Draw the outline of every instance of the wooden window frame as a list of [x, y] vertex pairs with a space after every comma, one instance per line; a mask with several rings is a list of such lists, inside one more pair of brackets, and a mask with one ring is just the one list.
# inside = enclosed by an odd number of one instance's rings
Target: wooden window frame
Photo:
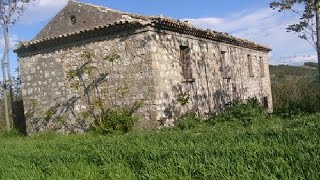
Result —
[[191, 54], [191, 50], [189, 46], [180, 46], [180, 65], [182, 69], [182, 74], [184, 81], [182, 82], [194, 82], [194, 80], [192, 74], [192, 69]]

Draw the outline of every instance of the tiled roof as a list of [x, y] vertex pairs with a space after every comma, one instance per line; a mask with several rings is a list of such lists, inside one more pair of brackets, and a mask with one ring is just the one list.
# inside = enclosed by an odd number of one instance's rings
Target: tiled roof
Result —
[[212, 40], [217, 42], [221, 42], [234, 45], [252, 49], [267, 52], [271, 51], [271, 48], [244, 39], [238, 38], [237, 38], [226, 33], [214, 31], [212, 30], [205, 30], [198, 28], [195, 27], [187, 23], [174, 20], [166, 18], [153, 18], [152, 26], [157, 27], [155, 28], [163, 29], [171, 31], [178, 32], [182, 34], [186, 34], [191, 35], [198, 37]]
[[23, 43], [14, 51], [18, 53], [25, 52], [31, 52], [35, 50], [44, 49], [45, 47], [49, 47], [55, 44], [65, 43], [71, 41], [76, 41], [80, 39], [89, 38], [116, 32], [121, 31], [132, 29], [137, 29], [148, 26], [156, 28], [156, 29], [165, 30], [176, 32], [183, 34], [190, 35], [211, 40], [218, 42], [221, 42], [260, 51], [267, 52], [272, 50], [268, 47], [264, 46], [250, 41], [234, 37], [226, 33], [218, 32], [210, 30], [204, 30], [193, 26], [185, 22], [180, 21], [167, 18], [157, 17], [150, 17], [134, 15], [139, 19], [134, 19], [131, 21], [119, 21], [109, 24], [103, 26], [99, 26], [89, 29], [61, 35], [54, 37], [31, 41], [29, 42]]
[[102, 35], [122, 31], [120, 30], [124, 30], [135, 29], [144, 26], [141, 22], [135, 21], [118, 21], [111, 24], [108, 24], [103, 26], [99, 26], [86, 30], [81, 30], [76, 32], [70, 33], [65, 34], [53, 37], [36, 40], [24, 43], [21, 43], [18, 48], [15, 49], [14, 52], [18, 53], [18, 54], [22, 52], [31, 51], [30, 52], [35, 50], [44, 49], [53, 45], [58, 44], [64, 43], [72, 41], [76, 41], [80, 39], [86, 38], [95, 37]]

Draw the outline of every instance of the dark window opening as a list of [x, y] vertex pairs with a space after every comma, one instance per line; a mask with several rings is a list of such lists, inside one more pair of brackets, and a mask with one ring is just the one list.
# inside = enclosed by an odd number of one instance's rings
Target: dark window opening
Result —
[[192, 76], [191, 55], [191, 51], [189, 47], [187, 46], [180, 46], [180, 64], [182, 68], [182, 75], [185, 80], [189, 80], [188, 81], [193, 79]]
[[260, 67], [260, 71], [261, 77], [264, 77], [265, 75], [264, 66], [264, 62], [262, 57], [259, 58]]
[[249, 76], [252, 77], [254, 77], [253, 70], [252, 60], [252, 56], [251, 55], [247, 55], [248, 65]]
[[229, 66], [228, 59], [226, 52], [227, 51], [221, 51], [222, 63], [222, 70], [223, 78], [226, 79], [231, 79], [231, 67]]
[[268, 97], [263, 97], [263, 104], [264, 108], [269, 108], [268, 99]]
[[70, 22], [73, 26], [76, 22], [76, 16], [72, 15], [70, 17]]

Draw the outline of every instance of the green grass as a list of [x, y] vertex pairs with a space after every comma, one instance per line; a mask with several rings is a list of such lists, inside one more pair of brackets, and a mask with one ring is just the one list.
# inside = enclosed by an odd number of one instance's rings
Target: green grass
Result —
[[211, 123], [203, 123], [186, 130], [180, 130], [176, 128], [162, 130], [141, 132], [133, 132], [125, 135], [103, 136], [94, 134], [65, 136], [49, 134], [30, 137], [21, 137], [6, 135], [0, 136], [0, 179], [318, 179], [320, 175], [320, 114], [298, 117], [290, 119], [281, 119], [276, 117], [259, 119], [254, 119], [251, 125], [246, 127], [238, 121]]

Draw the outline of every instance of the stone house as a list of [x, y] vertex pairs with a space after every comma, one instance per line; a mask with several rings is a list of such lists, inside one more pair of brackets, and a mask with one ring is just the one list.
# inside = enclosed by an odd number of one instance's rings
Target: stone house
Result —
[[[267, 47], [220, 32], [196, 28], [187, 22], [161, 17], [150, 17], [126, 13], [107, 8], [73, 1], [69, 1], [66, 7], [57, 14], [36, 36], [32, 41], [21, 44], [15, 51], [20, 59], [22, 90], [26, 116], [27, 132], [32, 133], [47, 130], [53, 130], [61, 132], [81, 132], [89, 128], [92, 121], [84, 115], [90, 107], [88, 103], [88, 95], [92, 103], [98, 98], [103, 106], [110, 108], [128, 107], [141, 100], [143, 104], [136, 114], [140, 119], [135, 126], [145, 128], [173, 125], [178, 117], [190, 111], [197, 112], [199, 116], [206, 116], [207, 114], [221, 112], [234, 100], [244, 101], [251, 97], [256, 97], [268, 110], [272, 112], [272, 100], [268, 60], [268, 53], [272, 50]], [[78, 83], [70, 79], [70, 73], [83, 68], [88, 65], [87, 54], [90, 54], [90, 68], [94, 69], [92, 74], [84, 74], [81, 78], [86, 85]]]

